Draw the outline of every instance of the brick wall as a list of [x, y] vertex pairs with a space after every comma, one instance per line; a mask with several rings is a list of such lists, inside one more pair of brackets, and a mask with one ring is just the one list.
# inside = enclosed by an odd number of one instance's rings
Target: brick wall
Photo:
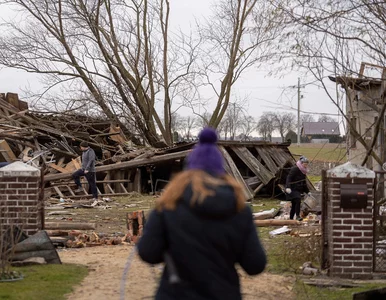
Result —
[[20, 162], [16, 162], [0, 169], [0, 228], [2, 231], [12, 225], [16, 225], [26, 233], [32, 235], [42, 228], [42, 221], [40, 217], [42, 208], [39, 203], [39, 194], [40, 172], [38, 169], [24, 164]]
[[[374, 200], [373, 183], [373, 179], [369, 178], [343, 179], [344, 178], [327, 178], [327, 185], [326, 183], [328, 201], [327, 206], [327, 220], [325, 226], [328, 233], [328, 247], [329, 275], [342, 278], [359, 279], [371, 279], [373, 268], [373, 206]], [[347, 183], [363, 184], [367, 184], [368, 200], [366, 209], [346, 209], [340, 207], [340, 184], [349, 184]]]

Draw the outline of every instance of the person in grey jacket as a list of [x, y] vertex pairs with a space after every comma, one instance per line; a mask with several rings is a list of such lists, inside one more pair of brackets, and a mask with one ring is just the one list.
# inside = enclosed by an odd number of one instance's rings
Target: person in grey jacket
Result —
[[89, 147], [88, 143], [83, 141], [80, 145], [80, 149], [82, 150], [82, 168], [76, 171], [72, 174], [75, 184], [79, 187], [74, 192], [79, 192], [83, 191], [83, 189], [80, 180], [80, 176], [85, 176], [87, 180], [94, 200], [98, 199], [98, 194], [96, 184], [95, 161], [96, 157], [93, 149]]

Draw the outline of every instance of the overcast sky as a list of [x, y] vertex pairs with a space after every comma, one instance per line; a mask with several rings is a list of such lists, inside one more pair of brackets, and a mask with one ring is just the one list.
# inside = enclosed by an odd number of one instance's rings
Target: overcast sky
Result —
[[[233, 92], [241, 97], [247, 96], [249, 100], [249, 105], [248, 110], [251, 116], [258, 118], [265, 111], [274, 111], [278, 109], [288, 109], [293, 108], [292, 112], [296, 113], [297, 105], [297, 91], [296, 87], [299, 74], [294, 72], [282, 78], [268, 77], [266, 71], [259, 70], [255, 69], [251, 69], [240, 78]], [[172, 27], [187, 30], [193, 25], [195, 18], [199, 19], [209, 14], [211, 1], [205, 0], [171, 0], [171, 23]], [[27, 88], [34, 90], [40, 87], [38, 75], [4, 68], [0, 70], [0, 93], [13, 92], [18, 94], [23, 97], [23, 91]], [[300, 110], [311, 113], [322, 113], [337, 114], [337, 109], [327, 96], [323, 90], [314, 85], [307, 85], [302, 91], [303, 97]], [[14, 15], [12, 7], [0, 6], [0, 17], [7, 18]], [[334, 84], [327, 80], [326, 83], [333, 92], [334, 88]], [[312, 78], [302, 78], [302, 83], [308, 81], [312, 81]], [[190, 113], [187, 111], [181, 111], [184, 115]]]

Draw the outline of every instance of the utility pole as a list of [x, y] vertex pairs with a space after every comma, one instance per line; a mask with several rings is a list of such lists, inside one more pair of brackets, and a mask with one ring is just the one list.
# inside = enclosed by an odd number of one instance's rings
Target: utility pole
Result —
[[297, 129], [297, 145], [299, 148], [300, 144], [300, 129], [300, 103], [301, 99], [300, 84], [300, 78], [298, 78], [298, 103], [297, 116], [298, 120]]

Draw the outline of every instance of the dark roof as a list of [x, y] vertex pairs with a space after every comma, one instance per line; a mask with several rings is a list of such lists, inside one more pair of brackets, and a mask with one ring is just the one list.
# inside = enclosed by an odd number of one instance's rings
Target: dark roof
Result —
[[355, 77], [339, 76], [337, 77], [329, 76], [329, 79], [332, 81], [342, 85], [345, 89], [348, 87], [355, 90], [360, 90], [367, 89], [375, 87], [380, 87], [382, 83], [382, 80], [380, 79], [368, 77], [364, 77], [360, 78]]
[[303, 125], [302, 130], [302, 134], [307, 135], [340, 135], [339, 124], [338, 122], [304, 122]]

